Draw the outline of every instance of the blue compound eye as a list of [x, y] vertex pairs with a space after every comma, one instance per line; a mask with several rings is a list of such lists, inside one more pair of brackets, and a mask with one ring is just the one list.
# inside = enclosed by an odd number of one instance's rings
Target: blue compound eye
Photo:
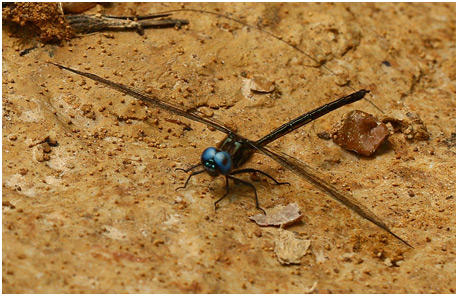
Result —
[[218, 149], [213, 147], [209, 147], [202, 153], [201, 158], [201, 162], [208, 174], [212, 176], [217, 176], [220, 174], [227, 175], [231, 172], [233, 164], [230, 156], [228, 152], [218, 150]]
[[214, 156], [214, 160], [219, 170], [223, 175], [227, 175], [231, 172], [232, 168], [232, 161], [230, 156], [229, 153], [228, 153], [224, 151], [220, 151]]
[[219, 151], [219, 150], [213, 147], [208, 147], [210, 148], [205, 149], [202, 154], [201, 157], [201, 162], [205, 167], [205, 163], [209, 160], [214, 158], [215, 156]]
[[219, 151], [219, 150], [213, 147], [210, 147], [205, 150], [204, 151], [201, 156], [201, 162], [208, 174], [212, 176], [218, 176], [220, 173], [217, 165], [214, 159], [215, 155], [220, 152]]

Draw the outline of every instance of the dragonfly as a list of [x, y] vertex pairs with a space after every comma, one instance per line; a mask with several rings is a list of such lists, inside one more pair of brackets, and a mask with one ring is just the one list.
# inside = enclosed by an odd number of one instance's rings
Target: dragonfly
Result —
[[[361, 100], [370, 91], [363, 89], [355, 92], [303, 114], [277, 128], [265, 136], [256, 141], [252, 141], [240, 135], [217, 120], [204, 117], [197, 109], [187, 110], [136, 89], [111, 81], [91, 73], [77, 70], [52, 62], [48, 63], [103, 84], [119, 92], [140, 100], [146, 104], [206, 125], [214, 129], [226, 134], [226, 138], [216, 147], [209, 147], [202, 153], [200, 163], [193, 166], [188, 169], [181, 169], [186, 172], [192, 171], [182, 188], [186, 187], [191, 177], [206, 172], [213, 177], [223, 175], [226, 180], [226, 194], [215, 202], [215, 209], [219, 202], [229, 194], [229, 180], [251, 187], [254, 191], [256, 208], [266, 212], [260, 207], [255, 186], [249, 182], [234, 176], [245, 173], [259, 173], [274, 181], [277, 185], [288, 184], [279, 182], [265, 172], [250, 168], [238, 169], [243, 165], [257, 152], [270, 157], [281, 165], [310, 183], [363, 218], [371, 222], [409, 247], [413, 248], [409, 243], [394, 233], [383, 221], [357, 200], [349, 194], [326, 181], [324, 176], [303, 161], [270, 147], [266, 145], [312, 121], [326, 114], [343, 106]], [[202, 169], [195, 171], [197, 167], [204, 167]]]

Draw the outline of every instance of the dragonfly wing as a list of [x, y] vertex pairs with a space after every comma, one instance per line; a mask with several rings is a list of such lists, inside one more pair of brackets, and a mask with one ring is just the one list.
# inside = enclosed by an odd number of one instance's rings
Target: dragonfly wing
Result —
[[145, 94], [140, 91], [134, 89], [98, 76], [94, 74], [73, 69], [53, 62], [48, 62], [58, 67], [85, 77], [103, 84], [117, 91], [138, 99], [152, 106], [160, 108], [169, 112], [204, 124], [229, 135], [231, 134], [239, 136], [233, 131], [219, 122], [202, 117], [201, 113], [196, 110], [187, 111], [182, 108], [161, 100], [156, 97]]
[[311, 167], [298, 159], [281, 152], [276, 152], [271, 148], [263, 147], [259, 146], [252, 142], [250, 142], [254, 148], [255, 148], [260, 152], [270, 157], [286, 168], [303, 178], [318, 188], [362, 217], [368, 220], [379, 227], [409, 246], [413, 247], [391, 231], [387, 225], [366, 207], [349, 194], [339, 189], [325, 180], [321, 173]]

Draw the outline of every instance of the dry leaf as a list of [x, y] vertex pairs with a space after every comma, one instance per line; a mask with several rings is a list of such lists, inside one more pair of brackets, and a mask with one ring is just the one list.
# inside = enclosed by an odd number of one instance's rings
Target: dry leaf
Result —
[[293, 232], [285, 230], [280, 229], [279, 237], [276, 239], [274, 252], [275, 252], [280, 263], [285, 265], [294, 264], [299, 264], [301, 259], [307, 252], [310, 246], [310, 240], [302, 240], [296, 238]]
[[292, 203], [285, 206], [278, 206], [273, 209], [268, 211], [266, 215], [260, 214], [254, 216], [248, 217], [252, 220], [255, 221], [258, 225], [263, 226], [279, 226], [283, 228], [296, 222], [301, 220], [302, 215], [298, 206], [296, 203]]

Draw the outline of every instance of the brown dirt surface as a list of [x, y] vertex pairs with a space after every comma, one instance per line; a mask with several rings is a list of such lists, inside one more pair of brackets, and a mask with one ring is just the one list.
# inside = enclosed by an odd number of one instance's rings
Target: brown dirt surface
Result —
[[[223, 13], [264, 29], [299, 47], [305, 54], [258, 30], [215, 15], [192, 12], [174, 13], [173, 17], [189, 20], [190, 24], [180, 29], [146, 29], [143, 36], [134, 31], [102, 32], [79, 36], [60, 45], [44, 44], [3, 25], [2, 118], [3, 144], [2, 179], [2, 280], [4, 293], [443, 293], [456, 293], [456, 163], [455, 4], [410, 3], [324, 4], [228, 3], [208, 4], [122, 3], [92, 8], [86, 14], [143, 15], [185, 7]], [[370, 89], [369, 97], [383, 112], [364, 100], [332, 112], [269, 145], [307, 162], [379, 216], [398, 235], [415, 247], [409, 248], [265, 156], [256, 154], [247, 166], [262, 170], [291, 186], [274, 186], [262, 176], [259, 181], [242, 176], [256, 185], [261, 205], [267, 209], [296, 202], [303, 215], [302, 222], [284, 229], [258, 226], [248, 218], [257, 213], [251, 189], [231, 184], [231, 193], [215, 212], [213, 204], [225, 191], [224, 179], [201, 174], [193, 178], [186, 189], [174, 190], [183, 185], [188, 175], [176, 170], [199, 162], [201, 151], [223, 139], [224, 135], [201, 124], [143, 105], [134, 99], [46, 63], [50, 60], [146, 91], [172, 103], [187, 108], [195, 108], [237, 130], [242, 136], [255, 140], [296, 116], [361, 88]], [[344, 150], [316, 134], [329, 133], [342, 114], [358, 108], [379, 118], [395, 109], [417, 114], [429, 132], [429, 139], [408, 138], [401, 132], [393, 132], [375, 156], [368, 158]], [[273, 249], [281, 231], [291, 231], [297, 239], [312, 243], [299, 264], [281, 265]], [[276, 90], [245, 96], [241, 88], [255, 76], [258, 81], [273, 82]]]
[[[8, 3], [2, 10], [2, 19], [8, 21], [15, 23], [22, 27], [26, 27], [26, 30], [34, 31], [38, 34], [41, 41], [46, 42], [63, 40], [67, 40], [74, 36], [74, 32], [70, 26], [68, 25], [62, 12], [61, 3], [49, 3], [17, 2], [15, 3]], [[18, 33], [24, 36], [27, 34], [24, 29]], [[7, 24], [12, 28], [19, 31], [19, 29]]]

